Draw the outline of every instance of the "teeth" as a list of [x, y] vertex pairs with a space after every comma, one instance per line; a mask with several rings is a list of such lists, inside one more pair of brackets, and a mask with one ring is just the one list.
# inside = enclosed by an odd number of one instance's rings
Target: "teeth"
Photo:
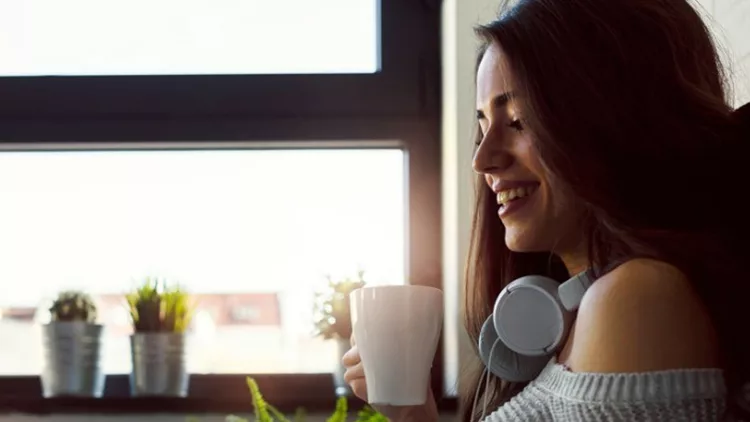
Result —
[[531, 195], [536, 189], [536, 186], [525, 186], [506, 190], [502, 191], [497, 194], [497, 202], [499, 205], [503, 205], [515, 199], [516, 199]]

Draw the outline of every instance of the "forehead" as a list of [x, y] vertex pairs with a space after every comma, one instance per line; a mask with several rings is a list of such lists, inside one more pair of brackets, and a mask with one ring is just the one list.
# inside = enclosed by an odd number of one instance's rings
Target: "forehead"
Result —
[[477, 81], [476, 91], [478, 108], [482, 108], [487, 107], [492, 99], [498, 95], [512, 91], [512, 76], [509, 66], [501, 48], [497, 43], [492, 43], [486, 50], [482, 57], [478, 68], [476, 81]]

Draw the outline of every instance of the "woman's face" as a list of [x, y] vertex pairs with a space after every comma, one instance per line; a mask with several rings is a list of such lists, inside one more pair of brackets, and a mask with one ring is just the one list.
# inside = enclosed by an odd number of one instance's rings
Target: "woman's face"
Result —
[[477, 112], [482, 138], [477, 147], [473, 162], [474, 170], [483, 175], [498, 204], [498, 216], [505, 227], [505, 243], [510, 250], [518, 252], [552, 251], [561, 255], [573, 253], [580, 248], [580, 233], [575, 205], [560, 188], [553, 188], [550, 183], [551, 176], [544, 166], [534, 145], [532, 134], [522, 124], [524, 117], [514, 100], [513, 77], [500, 46], [492, 44], [483, 55], [477, 74]]

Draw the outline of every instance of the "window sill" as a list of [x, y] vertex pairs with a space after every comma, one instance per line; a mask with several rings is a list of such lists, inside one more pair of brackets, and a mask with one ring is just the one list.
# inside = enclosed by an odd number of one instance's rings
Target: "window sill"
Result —
[[[0, 399], [0, 415], [22, 414], [27, 415], [92, 414], [110, 414], [114, 415], [131, 414], [168, 414], [191, 415], [214, 414], [245, 414], [254, 412], [249, 400], [243, 403], [237, 401], [220, 399], [189, 398], [103, 398], [99, 399], [77, 398]], [[274, 405], [282, 412], [292, 414], [298, 407], [303, 407], [308, 414], [330, 415], [334, 410], [334, 406], [328, 401], [324, 402], [301, 398]], [[454, 398], [445, 398], [440, 401], [439, 406], [441, 414], [455, 414], [458, 401]], [[353, 398], [349, 398], [349, 412], [355, 412], [361, 409], [364, 405], [363, 401]]]
[[[107, 377], [104, 396], [100, 398], [44, 398], [41, 394], [41, 388], [38, 377], [0, 377], [0, 415], [19, 414], [35, 415], [70, 414], [179, 414], [191, 415], [212, 414], [245, 414], [254, 412], [244, 375], [210, 375], [196, 374], [191, 376], [189, 396], [184, 398], [144, 397], [130, 397], [127, 375], [111, 375]], [[263, 374], [254, 376], [266, 401], [285, 413], [292, 413], [301, 406], [309, 414], [329, 414], [334, 411], [336, 398], [331, 374]], [[438, 401], [439, 411], [447, 413], [456, 413], [458, 401], [450, 396]], [[349, 410], [355, 412], [366, 404], [355, 397], [349, 397]]]

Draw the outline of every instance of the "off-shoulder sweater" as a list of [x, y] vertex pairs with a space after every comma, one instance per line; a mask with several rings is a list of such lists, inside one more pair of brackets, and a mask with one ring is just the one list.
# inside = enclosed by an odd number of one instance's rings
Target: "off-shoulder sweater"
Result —
[[482, 420], [486, 422], [523, 421], [527, 422], [576, 421], [593, 422], [654, 421], [716, 422], [724, 420], [727, 393], [721, 369], [686, 369], [636, 373], [576, 373], [568, 370], [553, 358], [541, 374], [516, 396]]

